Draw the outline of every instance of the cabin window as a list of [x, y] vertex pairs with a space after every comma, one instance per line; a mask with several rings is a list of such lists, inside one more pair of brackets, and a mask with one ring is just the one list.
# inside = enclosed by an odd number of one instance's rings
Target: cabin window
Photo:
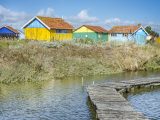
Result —
[[67, 30], [62, 30], [58, 29], [57, 28], [56, 33], [67, 33]]
[[101, 38], [101, 34], [98, 34], [98, 38]]
[[112, 33], [111, 36], [117, 36], [117, 34], [116, 33]]
[[126, 37], [129, 35], [126, 33], [124, 33], [123, 36]]

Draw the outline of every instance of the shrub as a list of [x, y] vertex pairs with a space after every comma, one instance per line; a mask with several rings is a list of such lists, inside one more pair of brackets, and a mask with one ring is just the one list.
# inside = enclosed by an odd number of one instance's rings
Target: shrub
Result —
[[[23, 43], [17, 41], [16, 44], [12, 44], [12, 42], [7, 42], [8, 46], [13, 46], [11, 47], [5, 47], [1, 48], [0, 55], [0, 81], [6, 83], [14, 82], [35, 81], [55, 79], [62, 79], [71, 76], [84, 76], [93, 75], [108, 74], [126, 71], [150, 70], [156, 70], [160, 68], [160, 60], [159, 62], [160, 54], [159, 47], [150, 45], [144, 46], [138, 46], [134, 44], [127, 44], [116, 47], [104, 47], [96, 45], [82, 46], [77, 43], [71, 41], [57, 42], [50, 42], [52, 43], [44, 42], [21, 42]], [[6, 44], [6, 41], [3, 42]]]

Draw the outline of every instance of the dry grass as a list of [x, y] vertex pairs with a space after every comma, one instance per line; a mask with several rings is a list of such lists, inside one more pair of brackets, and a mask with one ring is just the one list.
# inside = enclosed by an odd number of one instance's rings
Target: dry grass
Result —
[[[160, 53], [159, 48], [153, 46], [139, 47], [133, 44], [120, 46], [113, 48], [101, 46], [93, 45], [84, 45], [76, 43], [68, 42], [41, 43], [35, 42], [17, 42], [13, 44], [9, 41], [6, 46], [0, 47], [0, 81], [4, 83], [16, 82], [33, 81], [45, 80], [54, 79], [62, 79], [66, 77], [73, 76], [84, 76], [93, 75], [108, 74], [126, 71], [131, 71], [155, 69], [160, 69]], [[0, 43], [3, 43], [2, 40]]]
[[[145, 70], [156, 69], [160, 67], [159, 65], [160, 52], [159, 48], [153, 46], [147, 45], [149, 46], [141, 46], [141, 47], [134, 44], [133, 44], [129, 46], [123, 46], [112, 49], [114, 50], [112, 51], [114, 55], [112, 57], [113, 60], [111, 62], [113, 67], [118, 68], [124, 71], [130, 71]], [[154, 66], [153, 64], [154, 62]]]

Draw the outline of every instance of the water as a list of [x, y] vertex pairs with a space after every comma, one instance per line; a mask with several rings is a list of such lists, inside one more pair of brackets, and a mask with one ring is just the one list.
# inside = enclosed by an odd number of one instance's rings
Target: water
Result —
[[140, 78], [154, 77], [158, 76], [158, 72], [156, 73], [147, 73], [143, 72], [141, 73], [126, 73], [114, 75], [97, 77], [91, 77], [83, 78], [73, 78], [62, 80], [54, 80], [36, 83], [29, 83], [13, 84], [7, 85], [1, 84], [0, 87], [0, 120], [90, 120], [94, 118], [94, 115], [90, 113], [90, 108], [89, 104], [87, 100], [86, 86], [95, 83], [103, 83], [109, 81], [116, 81], [133, 79]]
[[134, 108], [138, 111], [144, 113], [145, 116], [151, 120], [160, 120], [160, 87], [159, 87], [154, 90], [144, 89], [146, 90], [140, 90], [142, 91], [137, 90], [137, 92], [129, 94], [127, 99], [128, 99]]

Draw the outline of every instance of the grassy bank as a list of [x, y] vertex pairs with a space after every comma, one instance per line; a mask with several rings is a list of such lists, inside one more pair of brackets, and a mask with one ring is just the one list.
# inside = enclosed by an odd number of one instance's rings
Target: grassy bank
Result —
[[150, 70], [155, 70], [160, 69], [160, 51], [158, 47], [149, 45], [144, 47], [137, 46], [134, 44], [123, 45], [118, 47], [109, 47], [109, 45], [85, 45], [81, 43], [65, 42], [44, 43], [40, 42], [12, 41], [0, 41], [0, 82], [5, 83], [15, 82], [32, 81], [36, 81], [54, 79], [62, 79], [66, 77], [73, 76], [85, 76], [92, 75], [109, 74], [122, 72], [127, 71]]

